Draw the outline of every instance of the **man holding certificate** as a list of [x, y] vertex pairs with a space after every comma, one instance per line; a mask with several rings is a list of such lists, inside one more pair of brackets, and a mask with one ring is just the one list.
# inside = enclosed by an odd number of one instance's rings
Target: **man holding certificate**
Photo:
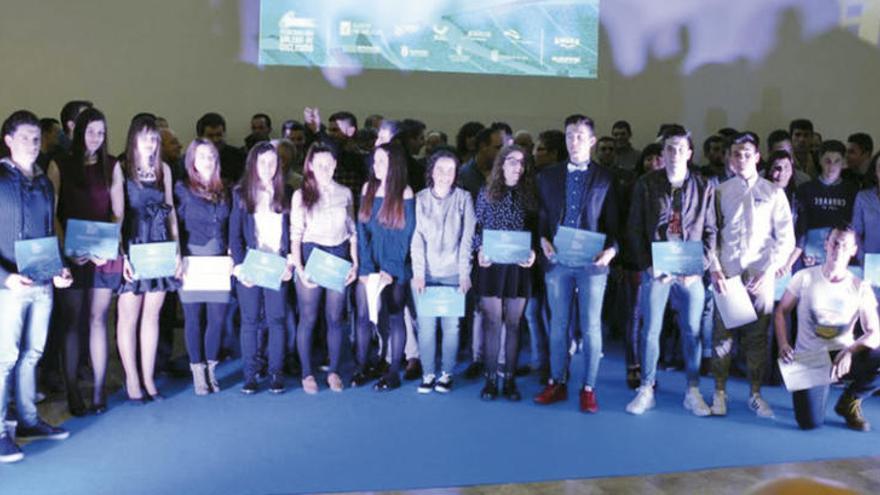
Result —
[[[16, 239], [35, 239], [54, 236], [54, 197], [52, 183], [35, 163], [40, 150], [41, 134], [37, 117], [29, 111], [16, 111], [4, 122], [2, 128], [3, 140], [9, 151], [9, 157], [0, 160], [0, 198], [7, 221], [0, 223], [0, 313], [4, 314], [0, 322], [0, 420], [7, 418], [10, 387], [14, 379], [18, 421], [16, 436], [23, 439], [64, 439], [70, 435], [66, 430], [47, 424], [40, 418], [35, 404], [36, 392], [36, 367], [41, 358], [48, 331], [53, 301], [53, 291], [50, 284], [37, 282], [20, 273], [17, 267], [22, 261], [15, 254]], [[24, 455], [4, 428], [0, 428], [0, 463], [20, 461]], [[72, 281], [69, 271], [65, 269], [51, 281], [59, 288], [69, 287]]]
[[[861, 401], [878, 389], [877, 377], [880, 364], [880, 326], [878, 322], [877, 301], [869, 282], [856, 278], [846, 267], [857, 250], [856, 233], [852, 226], [844, 224], [833, 229], [825, 242], [825, 262], [821, 265], [801, 270], [793, 276], [775, 312], [775, 327], [781, 367], [787, 388], [791, 390], [796, 421], [801, 429], [814, 429], [823, 425], [830, 381], [835, 381], [846, 375], [852, 379], [835, 406], [835, 412], [845, 418], [848, 428], [867, 432], [871, 426], [862, 415]], [[797, 304], [798, 332], [794, 350], [790, 344], [787, 332], [787, 317]], [[855, 340], [854, 329], [857, 321], [861, 322], [863, 335]], [[816, 353], [825, 353], [824, 360], [806, 359]], [[835, 356], [832, 363], [827, 356], [829, 352]]]
[[737, 175], [717, 186], [715, 196], [715, 207], [718, 232], [716, 249], [710, 252], [710, 273], [716, 294], [716, 304], [722, 308], [728, 297], [737, 294], [732, 290], [737, 285], [743, 286], [758, 318], [750, 323], [738, 324], [717, 319], [713, 339], [713, 372], [716, 384], [711, 410], [713, 415], [727, 415], [726, 383], [729, 372], [734, 332], [742, 333], [742, 349], [746, 354], [751, 393], [747, 405], [760, 417], [773, 417], [773, 410], [759, 393], [767, 363], [767, 333], [774, 302], [775, 273], [788, 259], [795, 245], [791, 211], [784, 191], [758, 175], [756, 167], [760, 157], [755, 135], [745, 132], [733, 136], [728, 143], [728, 167]]
[[697, 416], [707, 416], [711, 413], [698, 388], [701, 351], [699, 336], [701, 319], [705, 296], [702, 274], [716, 243], [716, 227], [714, 205], [714, 189], [703, 177], [688, 170], [688, 164], [693, 152], [690, 133], [678, 124], [666, 128], [662, 136], [664, 170], [648, 172], [636, 182], [628, 224], [627, 239], [635, 264], [642, 273], [641, 303], [644, 326], [639, 347], [641, 359], [642, 379], [635, 398], [627, 405], [626, 410], [632, 414], [641, 414], [655, 406], [653, 390], [659, 356], [659, 343], [667, 301], [671, 304], [678, 315], [684, 346], [684, 358], [688, 385], [683, 406]]
[[[570, 156], [569, 161], [547, 167], [538, 177], [539, 215], [539, 236], [544, 259], [546, 290], [551, 315], [550, 330], [550, 351], [551, 379], [543, 391], [533, 399], [539, 404], [550, 404], [568, 399], [564, 377], [568, 362], [568, 332], [572, 301], [577, 301], [582, 330], [585, 334], [585, 379], [580, 395], [580, 409], [585, 412], [598, 412], [598, 405], [594, 392], [602, 349], [601, 312], [610, 263], [617, 253], [618, 223], [618, 206], [611, 172], [591, 161], [591, 148], [596, 141], [593, 120], [583, 115], [572, 115], [565, 120], [566, 145]], [[554, 242], [561, 226], [605, 235], [604, 241], [589, 263], [582, 266], [558, 262], [559, 247]]]

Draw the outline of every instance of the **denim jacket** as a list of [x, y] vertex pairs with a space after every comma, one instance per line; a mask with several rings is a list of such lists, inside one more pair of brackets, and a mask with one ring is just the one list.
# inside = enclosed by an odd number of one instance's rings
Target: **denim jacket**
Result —
[[[669, 224], [673, 211], [673, 199], [672, 187], [664, 170], [648, 172], [636, 182], [627, 227], [628, 252], [632, 263], [640, 270], [644, 270], [652, 266], [651, 242], [667, 241], [665, 226]], [[708, 269], [711, 251], [715, 250], [717, 231], [714, 203], [714, 187], [699, 174], [688, 172], [681, 189], [681, 215], [682, 241], [701, 241], [704, 248], [704, 268]]]

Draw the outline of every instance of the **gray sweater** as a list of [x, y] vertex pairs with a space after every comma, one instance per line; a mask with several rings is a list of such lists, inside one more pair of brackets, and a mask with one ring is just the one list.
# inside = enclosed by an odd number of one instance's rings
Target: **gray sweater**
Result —
[[411, 257], [414, 277], [426, 277], [438, 278], [455, 276], [470, 277], [471, 267], [471, 245], [475, 227], [475, 216], [472, 197], [466, 190], [455, 187], [444, 199], [437, 198], [430, 189], [425, 189], [416, 194], [416, 226], [411, 245]]

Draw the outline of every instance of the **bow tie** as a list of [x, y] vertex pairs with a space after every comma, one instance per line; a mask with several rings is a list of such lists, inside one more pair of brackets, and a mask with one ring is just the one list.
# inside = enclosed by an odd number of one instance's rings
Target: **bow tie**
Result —
[[567, 168], [568, 172], [584, 172], [588, 171], [589, 165], [589, 163], [585, 163], [581, 165], [577, 165], [573, 163], [569, 162]]

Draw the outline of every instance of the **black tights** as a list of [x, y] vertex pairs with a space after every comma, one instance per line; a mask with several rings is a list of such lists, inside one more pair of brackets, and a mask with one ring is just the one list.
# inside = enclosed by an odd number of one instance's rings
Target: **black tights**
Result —
[[302, 369], [303, 378], [313, 375], [311, 364], [311, 355], [313, 332], [317, 322], [318, 314], [321, 305], [322, 293], [324, 296], [324, 313], [327, 332], [327, 340], [330, 364], [329, 365], [329, 373], [337, 373], [341, 351], [343, 327], [342, 318], [346, 303], [346, 294], [319, 287], [307, 288], [297, 278], [296, 289], [299, 311], [299, 323], [297, 327], [296, 341]]
[[[400, 362], [403, 358], [406, 334], [404, 323], [404, 310], [407, 298], [407, 284], [394, 281], [383, 289], [381, 296], [381, 312], [387, 314], [387, 325], [378, 325], [379, 331], [386, 348], [390, 345], [391, 353], [391, 363], [390, 374], [399, 375]], [[368, 364], [368, 353], [371, 341], [373, 325], [369, 318], [366, 291], [364, 284], [358, 283], [356, 291], [356, 298], [358, 315], [357, 330], [357, 363], [361, 372], [365, 371]], [[384, 321], [380, 316], [380, 323]]]
[[505, 329], [505, 362], [504, 369], [500, 370], [509, 376], [513, 376], [518, 362], [519, 341], [519, 326], [526, 302], [526, 298], [511, 298], [485, 297], [481, 297], [480, 305], [483, 316], [484, 342], [486, 353], [485, 363], [487, 376], [492, 377], [499, 371], [498, 362], [501, 345], [501, 337], [502, 325]]

